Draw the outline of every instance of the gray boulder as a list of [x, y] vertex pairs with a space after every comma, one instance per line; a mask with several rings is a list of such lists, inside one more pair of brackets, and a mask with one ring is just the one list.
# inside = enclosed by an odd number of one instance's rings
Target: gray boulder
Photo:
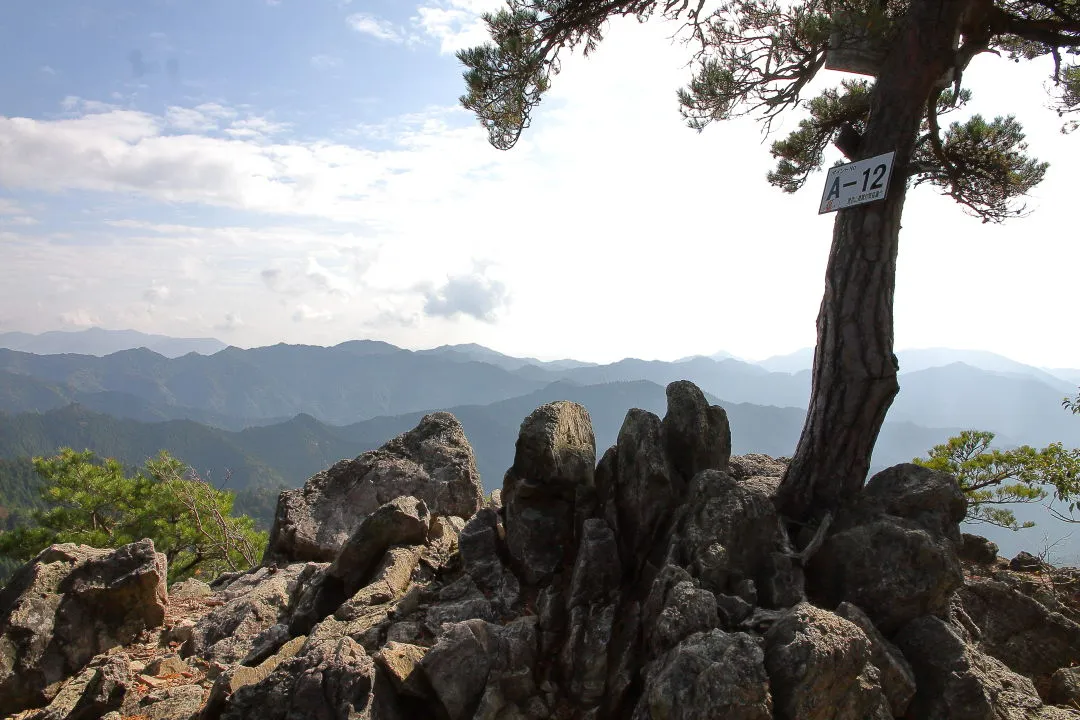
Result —
[[266, 555], [268, 561], [331, 561], [366, 516], [398, 497], [411, 496], [422, 500], [433, 514], [470, 518], [484, 503], [482, 487], [473, 452], [458, 421], [450, 413], [438, 412], [424, 417], [416, 428], [395, 438], [378, 450], [365, 453], [352, 460], [344, 460], [309, 479], [302, 488], [283, 492], [280, 496]]
[[918, 689], [906, 717], [921, 720], [1027, 720], [1076, 717], [1080, 715], [1044, 706], [1031, 680], [1012, 671], [1000, 661], [983, 653], [965, 642], [962, 633], [942, 619], [934, 616], [924, 616], [909, 623], [893, 638], [914, 670]]
[[97, 656], [81, 671], [62, 685], [47, 707], [28, 713], [22, 720], [96, 720], [111, 711], [119, 710], [131, 685], [128, 659], [124, 655], [114, 652]]
[[1052, 676], [1047, 695], [1047, 701], [1059, 705], [1065, 705], [1073, 707], [1080, 707], [1080, 667], [1059, 668]]
[[633, 715], [634, 720], [650, 720], [657, 717], [675, 720], [710, 720], [714, 718], [729, 720], [773, 720], [773, 708], [762, 650], [758, 641], [746, 633], [729, 634], [717, 629], [690, 636], [646, 669], [644, 689]]
[[477, 717], [499, 717], [498, 713], [522, 706], [538, 691], [533, 678], [537, 657], [537, 639], [534, 618], [525, 617], [501, 627], [478, 619], [448, 625], [433, 647], [417, 663], [433, 693], [437, 706], [429, 716], [443, 716], [453, 720]]
[[850, 603], [843, 602], [836, 609], [834, 613], [860, 627], [870, 644], [871, 661], [880, 673], [880, 682], [894, 717], [903, 717], [916, 691], [915, 678], [910, 665], [896, 646], [887, 640], [860, 609]]
[[618, 531], [621, 560], [625, 571], [636, 573], [645, 563], [654, 547], [661, 543], [675, 509], [682, 503], [686, 483], [680, 478], [673, 479], [664, 448], [664, 439], [661, 420], [654, 414], [638, 409], [632, 409], [627, 413], [618, 435], [612, 473], [610, 497], [606, 502], [613, 507], [613, 517], [608, 520]]
[[725, 472], [709, 470], [697, 475], [693, 480], [677, 526], [677, 544], [684, 562], [710, 591], [715, 593], [739, 595], [737, 587], [749, 579], [762, 596], [756, 598], [768, 607], [781, 607], [793, 605], [801, 600], [803, 592], [801, 569], [783, 563], [778, 556], [785, 546], [786, 538], [773, 503], [777, 480], [753, 476], [737, 480]]
[[912, 464], [900, 464], [876, 474], [867, 484], [853, 507], [839, 514], [832, 533], [809, 563], [810, 592], [823, 606], [834, 607], [844, 600], [859, 606], [887, 636], [911, 620], [927, 614], [947, 615], [952, 594], [963, 582], [963, 573], [958, 554], [961, 543], [959, 524], [966, 514], [966, 499], [952, 476]]
[[777, 720], [888, 720], [893, 716], [880, 685], [880, 674], [871, 661], [870, 641], [858, 626], [828, 611], [803, 602], [781, 618], [765, 635], [765, 665], [770, 679]]
[[372, 717], [375, 664], [361, 646], [348, 637], [336, 639], [309, 639], [297, 655], [280, 663], [271, 673], [258, 682], [237, 688], [228, 698], [220, 717], [226, 720], [245, 720], [249, 718], [264, 720], [297, 720], [304, 718], [353, 720]]
[[988, 578], [968, 577], [958, 593], [966, 614], [978, 629], [979, 649], [1002, 661], [1017, 673], [1030, 677], [1046, 677], [1060, 668], [1080, 664], [1080, 625], [1057, 612], [1052, 612], [1038, 601], [1003, 582]]
[[96, 655], [133, 641], [142, 631], [163, 625], [166, 600], [166, 560], [148, 539], [109, 551], [73, 544], [52, 545], [15, 573], [0, 593], [0, 717], [47, 704], [57, 694], [61, 682], [78, 672]]
[[499, 525], [497, 513], [489, 508], [484, 508], [474, 515], [461, 531], [458, 541], [461, 562], [464, 569], [484, 592], [490, 594], [500, 614], [509, 614], [518, 601], [520, 592], [520, 584], [515, 575], [503, 565], [501, 553], [505, 551], [505, 545], [499, 537]]
[[285, 624], [290, 616], [290, 611], [306, 585], [325, 567], [315, 563], [296, 563], [281, 569], [274, 567], [262, 567], [235, 579], [219, 594], [223, 603], [197, 621], [180, 653], [184, 658], [194, 656], [226, 664], [237, 663], [265, 645], [268, 633], [281, 631], [271, 629], [276, 625]]
[[687, 483], [698, 473], [704, 470], [726, 470], [731, 455], [731, 432], [726, 412], [722, 407], [709, 405], [702, 391], [690, 381], [676, 381], [666, 387], [667, 412], [662, 422], [662, 430], [665, 452], [674, 469]]
[[594, 483], [595, 443], [590, 417], [584, 407], [571, 402], [561, 401], [542, 406], [529, 415], [522, 424], [517, 441], [514, 463], [505, 475], [501, 496], [505, 515], [506, 543], [511, 558], [521, 576], [527, 583], [536, 584], [549, 579], [567, 555], [574, 552], [575, 512], [579, 491], [592, 488]]
[[431, 519], [427, 506], [423, 501], [411, 496], [402, 496], [394, 499], [365, 517], [343, 546], [328, 570], [329, 575], [338, 579], [343, 583], [345, 597], [349, 597], [366, 584], [377, 563], [382, 560], [384, 554], [392, 545], [415, 545], [426, 543]]
[[997, 560], [998, 548], [996, 544], [984, 537], [967, 533], [962, 533], [962, 544], [959, 551], [961, 559], [972, 563], [986, 565], [992, 564]]

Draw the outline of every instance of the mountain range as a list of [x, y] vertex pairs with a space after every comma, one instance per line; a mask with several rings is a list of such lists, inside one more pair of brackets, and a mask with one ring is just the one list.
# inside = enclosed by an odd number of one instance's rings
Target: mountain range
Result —
[[[281, 344], [253, 349], [226, 347], [206, 355], [193, 351], [172, 357], [145, 347], [146, 334], [118, 335], [103, 331], [86, 336], [142, 344], [107, 354], [39, 353], [0, 348], [0, 459], [54, 453], [59, 446], [87, 447], [135, 466], [164, 447], [218, 481], [230, 470], [230, 487], [239, 490], [238, 506], [266, 522], [278, 488], [295, 485], [337, 460], [359, 454], [414, 426], [424, 413], [447, 408], [460, 419], [477, 454], [479, 468], [488, 491], [501, 485], [502, 474], [511, 462], [520, 421], [539, 405], [558, 398], [581, 402], [592, 414], [599, 452], [613, 443], [627, 409], [636, 406], [662, 415], [665, 407], [664, 385], [676, 379], [692, 380], [729, 413], [735, 451], [791, 455], [800, 432], [810, 389], [809, 351], [750, 364], [724, 353], [669, 362], [628, 359], [604, 365], [565, 360], [551, 362], [508, 356], [478, 345], [453, 345], [411, 352], [380, 341], [356, 340], [329, 347]], [[901, 386], [872, 458], [875, 469], [912, 459], [961, 429], [974, 428], [995, 431], [998, 445], [1076, 443], [1078, 422], [1059, 407], [1062, 397], [1076, 392], [1068, 371], [1034, 368], [991, 353], [935, 349], [900, 352]], [[66, 341], [79, 338], [80, 333], [59, 333]]]
[[223, 350], [227, 345], [219, 340], [212, 338], [175, 338], [163, 335], [144, 333], [132, 330], [110, 330], [95, 327], [77, 331], [51, 331], [39, 334], [16, 332], [0, 333], [0, 347], [39, 354], [61, 354], [65, 353], [103, 356], [127, 349], [144, 347], [167, 357], [178, 357], [191, 352], [207, 355]]

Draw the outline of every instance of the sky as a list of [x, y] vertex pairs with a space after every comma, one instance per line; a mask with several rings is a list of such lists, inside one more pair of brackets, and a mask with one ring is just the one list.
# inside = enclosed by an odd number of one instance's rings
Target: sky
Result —
[[[771, 140], [751, 117], [690, 131], [680, 118], [675, 92], [689, 80], [688, 48], [673, 40], [674, 24], [616, 21], [591, 57], [569, 56], [517, 148], [493, 150], [474, 117], [457, 104], [464, 87], [455, 51], [485, 41], [480, 12], [499, 7], [497, 0], [227, 0], [5, 0], [0, 13], [0, 332], [125, 328], [177, 336], [213, 336], [242, 348], [281, 342], [325, 345], [366, 337], [413, 349], [473, 341], [513, 355], [609, 362], [625, 357], [669, 359], [723, 350], [753, 360], [813, 345], [834, 215], [817, 215], [825, 173], [814, 174], [803, 190], [788, 196], [766, 183]], [[1001, 226], [985, 225], [927, 187], [909, 192], [901, 235], [895, 306], [897, 347], [945, 347], [988, 350], [1043, 367], [1080, 367], [1075, 272], [1080, 263], [1073, 174], [1080, 165], [1080, 133], [1065, 135], [1047, 100], [1048, 61], [1019, 65], [984, 54], [963, 75], [975, 95], [970, 112], [1016, 115], [1027, 131], [1031, 153], [1052, 165], [1027, 202], [1032, 214]], [[773, 127], [777, 138], [796, 126], [797, 113]], [[833, 85], [844, 76], [824, 71], [813, 87]]]

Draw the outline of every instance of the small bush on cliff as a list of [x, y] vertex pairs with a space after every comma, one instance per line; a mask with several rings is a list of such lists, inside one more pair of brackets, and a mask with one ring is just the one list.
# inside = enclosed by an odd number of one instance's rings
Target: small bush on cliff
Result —
[[73, 542], [99, 547], [114, 547], [149, 537], [168, 559], [170, 582], [194, 575], [214, 576], [226, 570], [244, 570], [260, 562], [267, 534], [255, 530], [253, 521], [248, 516], [232, 516], [234, 494], [214, 488], [164, 451], [156, 458], [149, 459], [142, 470], [132, 476], [126, 475], [120, 463], [113, 459], [98, 460], [91, 451], [79, 452], [64, 447], [56, 457], [33, 459], [34, 469], [45, 480], [41, 492], [45, 508], [33, 512], [33, 524], [0, 534], [0, 556], [24, 562], [49, 545], [58, 542]]
[[[968, 430], [931, 449], [927, 458], [915, 458], [914, 463], [953, 474], [969, 499], [968, 522], [983, 522], [1014, 530], [1034, 526], [1033, 522], [1018, 523], [1013, 512], [1002, 504], [1040, 502], [1053, 495], [1048, 510], [1058, 519], [1080, 523], [1072, 514], [1080, 503], [1080, 449], [1065, 449], [1061, 443], [1054, 443], [1040, 450], [1025, 445], [1011, 450], [990, 449], [995, 436], [992, 432]], [[1061, 509], [1054, 506], [1055, 501], [1063, 503]]]

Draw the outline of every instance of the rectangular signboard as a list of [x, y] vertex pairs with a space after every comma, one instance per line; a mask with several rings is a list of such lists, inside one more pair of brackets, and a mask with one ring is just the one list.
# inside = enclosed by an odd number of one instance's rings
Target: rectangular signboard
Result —
[[843, 165], [829, 168], [818, 214], [831, 212], [883, 199], [885, 199], [891, 174], [894, 152], [889, 153]]

